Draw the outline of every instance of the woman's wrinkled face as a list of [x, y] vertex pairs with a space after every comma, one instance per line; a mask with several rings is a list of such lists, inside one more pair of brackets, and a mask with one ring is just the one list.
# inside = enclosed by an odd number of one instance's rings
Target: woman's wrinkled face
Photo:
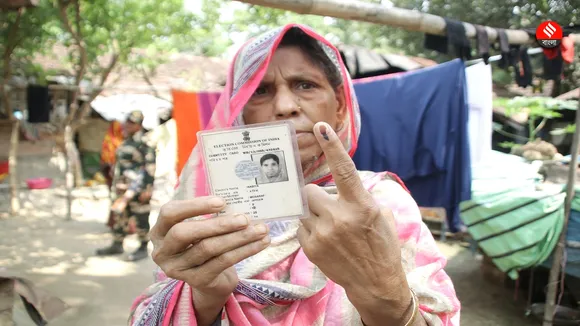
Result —
[[313, 128], [316, 123], [321, 121], [328, 122], [336, 131], [343, 125], [347, 110], [342, 86], [335, 91], [330, 84], [324, 72], [309, 60], [300, 48], [290, 46], [277, 49], [272, 58], [269, 66], [260, 85], [244, 108], [243, 116], [245, 124], [251, 124], [287, 120], [292, 121], [296, 129], [302, 164], [304, 168], [323, 153], [313, 133]]

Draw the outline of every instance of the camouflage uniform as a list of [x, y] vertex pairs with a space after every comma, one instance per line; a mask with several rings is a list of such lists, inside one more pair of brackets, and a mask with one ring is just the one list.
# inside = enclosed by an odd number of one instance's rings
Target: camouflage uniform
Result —
[[139, 131], [122, 143], [116, 151], [116, 160], [112, 191], [116, 198], [124, 195], [127, 191], [131, 191], [134, 195], [128, 203], [127, 208], [120, 214], [115, 214], [115, 222], [113, 228], [114, 241], [118, 242], [123, 241], [124, 237], [130, 233], [129, 226], [134, 223], [140, 241], [144, 242], [148, 241], [150, 207], [150, 199], [143, 202], [139, 201], [139, 196], [146, 191], [152, 192], [154, 180], [156, 155], [154, 147], [149, 144], [145, 138], [143, 131]]

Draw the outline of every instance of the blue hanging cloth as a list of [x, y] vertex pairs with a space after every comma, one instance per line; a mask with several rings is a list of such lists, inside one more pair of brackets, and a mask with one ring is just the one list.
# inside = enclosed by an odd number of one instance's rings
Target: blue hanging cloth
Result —
[[459, 202], [471, 199], [471, 176], [468, 131], [468, 107], [464, 64], [459, 58], [439, 65], [406, 73], [389, 78], [356, 82], [354, 88], [359, 102], [362, 121], [362, 127], [357, 150], [353, 159], [358, 169], [378, 172], [389, 171], [397, 174], [404, 180], [412, 195], [419, 205], [425, 207], [445, 207], [447, 212], [449, 231], [456, 232], [463, 226], [459, 216]]

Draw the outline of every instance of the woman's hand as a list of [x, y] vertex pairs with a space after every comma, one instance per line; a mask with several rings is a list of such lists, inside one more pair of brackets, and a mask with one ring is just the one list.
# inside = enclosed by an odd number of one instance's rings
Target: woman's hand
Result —
[[393, 217], [390, 211], [380, 209], [369, 192], [364, 188], [354, 164], [337, 135], [326, 123], [318, 123], [314, 128], [314, 132], [323, 150], [338, 190], [338, 196], [333, 197], [316, 185], [306, 185], [306, 191], [311, 217], [302, 220], [302, 226], [298, 231], [298, 238], [306, 255], [329, 278], [344, 288], [349, 299], [357, 309], [367, 325], [372, 325], [376, 319], [383, 325], [404, 325], [412, 313], [412, 298], [402, 266], [399, 242]]
[[152, 257], [168, 277], [184, 281], [192, 287], [197, 320], [200, 325], [208, 325], [213, 322], [238, 283], [237, 274], [233, 265], [265, 249], [270, 243], [267, 226], [263, 224], [250, 225], [248, 218], [243, 215], [227, 216], [191, 221], [183, 221], [192, 217], [220, 212], [226, 203], [222, 199], [213, 197], [201, 197], [190, 200], [170, 202], [161, 208], [158, 220], [150, 233], [154, 249]]

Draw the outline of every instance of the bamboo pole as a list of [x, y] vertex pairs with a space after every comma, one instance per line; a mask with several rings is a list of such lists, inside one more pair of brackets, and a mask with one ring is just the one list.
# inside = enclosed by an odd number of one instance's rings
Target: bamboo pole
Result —
[[12, 128], [10, 141], [9, 160], [9, 179], [10, 187], [11, 207], [10, 212], [12, 216], [18, 215], [20, 210], [20, 206], [19, 189], [17, 161], [19, 140], [20, 123], [20, 119], [14, 119], [12, 123]]
[[565, 267], [563, 263], [563, 260], [566, 243], [567, 230], [571, 209], [571, 205], [575, 195], [575, 184], [577, 172], [578, 156], [580, 149], [580, 102], [579, 100], [575, 121], [576, 128], [571, 147], [571, 156], [569, 164], [569, 170], [567, 183], [566, 196], [564, 207], [565, 211], [563, 227], [559, 239], [558, 243], [554, 251], [553, 262], [550, 271], [544, 316], [543, 326], [552, 326], [556, 307], [556, 300], [558, 285], [564, 281], [559, 279], [562, 271]]
[[[357, 0], [236, 0], [240, 2], [291, 11], [301, 14], [308, 14], [360, 21], [402, 28], [406, 30], [445, 36], [445, 21], [443, 17], [417, 11], [393, 7], [388, 7], [380, 4], [368, 3]], [[526, 44], [535, 42], [535, 38], [530, 38], [527, 31], [506, 29], [506, 33], [510, 44]], [[467, 37], [475, 39], [476, 31], [474, 24], [464, 23]], [[494, 41], [498, 38], [497, 31], [491, 27], [485, 26], [490, 41]], [[580, 34], [571, 34], [576, 42], [580, 42]]]

